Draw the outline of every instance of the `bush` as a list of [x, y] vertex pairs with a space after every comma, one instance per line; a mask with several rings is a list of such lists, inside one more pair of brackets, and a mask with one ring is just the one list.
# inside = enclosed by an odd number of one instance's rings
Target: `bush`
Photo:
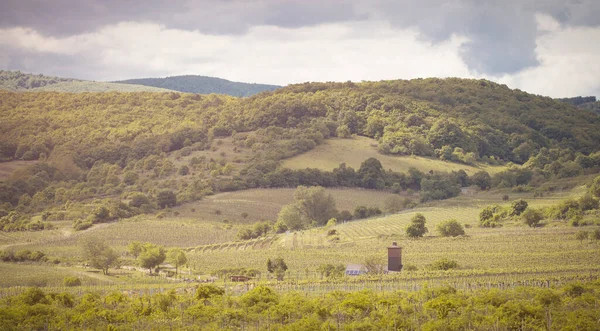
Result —
[[462, 235], [466, 234], [465, 233], [463, 226], [456, 220], [455, 219], [451, 219], [440, 223], [436, 226], [437, 231], [439, 232], [441, 236], [446, 237], [454, 237]]
[[526, 224], [531, 227], [534, 227], [538, 225], [540, 221], [544, 218], [543, 214], [540, 210], [529, 208], [528, 207], [521, 215], [521, 217], [525, 224]]
[[458, 264], [457, 262], [453, 260], [449, 260], [445, 258], [444, 259], [438, 260], [431, 264], [431, 268], [434, 270], [448, 270], [458, 268]]
[[411, 219], [411, 225], [407, 226], [406, 233], [408, 237], [413, 238], [422, 237], [426, 232], [427, 234], [428, 230], [425, 226], [426, 219], [425, 218], [423, 214], [417, 213]]
[[73, 276], [71, 277], [65, 277], [63, 280], [63, 285], [67, 287], [81, 286], [81, 280], [78, 278]]

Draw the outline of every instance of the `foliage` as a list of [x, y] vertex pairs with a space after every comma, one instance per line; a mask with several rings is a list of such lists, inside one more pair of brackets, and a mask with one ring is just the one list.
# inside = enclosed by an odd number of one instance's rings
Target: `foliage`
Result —
[[502, 226], [501, 223], [509, 213], [497, 204], [489, 206], [485, 207], [479, 214], [479, 222], [481, 227], [488, 227], [493, 228]]
[[108, 274], [108, 269], [112, 266], [118, 265], [118, 254], [102, 240], [92, 237], [83, 241], [83, 255], [90, 265], [95, 268], [101, 269], [104, 274]]
[[160, 246], [149, 243], [145, 243], [141, 245], [141, 250], [137, 259], [140, 267], [148, 269], [150, 273], [152, 273], [152, 269], [158, 266], [164, 262], [166, 258], [166, 252], [163, 246]]
[[63, 285], [67, 287], [81, 286], [81, 281], [79, 278], [72, 276], [70, 277], [65, 277], [63, 281]]
[[521, 215], [522, 220], [523, 219], [524, 223], [531, 227], [536, 227], [544, 218], [543, 212], [537, 209], [531, 208], [527, 208]]
[[177, 200], [175, 195], [173, 191], [169, 190], [163, 190], [158, 193], [156, 200], [157, 200], [157, 202], [158, 206], [162, 208], [171, 207], [175, 206], [177, 204]]
[[411, 223], [406, 229], [406, 233], [408, 237], [412, 238], [416, 238], [421, 237], [426, 233], [428, 232], [428, 230], [425, 226], [426, 219], [425, 218], [423, 214], [419, 213], [416, 213], [411, 219]]
[[590, 187], [590, 189], [589, 191], [592, 196], [598, 199], [600, 199], [600, 176], [596, 176], [598, 177], [595, 177]]
[[440, 234], [441, 236], [446, 237], [454, 237], [466, 234], [463, 227], [457, 220], [453, 219], [449, 219], [436, 225], [436, 229]]
[[287, 272], [288, 267], [283, 258], [278, 257], [273, 260], [269, 259], [267, 261], [267, 269], [269, 273], [275, 274], [278, 280], [283, 280], [286, 270]]
[[320, 187], [310, 187], [298, 186], [294, 194], [294, 201], [299, 211], [310, 225], [313, 222], [319, 225], [325, 225], [328, 220], [336, 216], [338, 212], [335, 207], [335, 202], [332, 196], [326, 194], [324, 188]]
[[431, 269], [436, 270], [448, 270], [458, 268], [458, 262], [444, 258], [431, 263]]
[[387, 269], [387, 265], [385, 259], [382, 255], [370, 255], [365, 258], [363, 262], [364, 271], [368, 274], [376, 275], [380, 275], [385, 273]]
[[524, 200], [523, 199], [514, 200], [511, 204], [509, 215], [512, 216], [518, 216], [522, 214], [527, 208], [528, 207], [528, 203]]
[[186, 255], [184, 251], [182, 249], [178, 248], [171, 248], [168, 252], [167, 258], [168, 262], [176, 266], [176, 275], [178, 272], [178, 268], [186, 264], [188, 260]]
[[339, 278], [343, 276], [346, 268], [343, 264], [322, 264], [317, 267], [317, 271], [322, 277], [329, 278]]

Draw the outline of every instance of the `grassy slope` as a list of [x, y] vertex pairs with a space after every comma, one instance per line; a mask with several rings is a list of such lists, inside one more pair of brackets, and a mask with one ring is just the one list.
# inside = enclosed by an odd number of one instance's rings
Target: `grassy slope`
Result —
[[109, 83], [103, 82], [79, 81], [74, 81], [70, 82], [62, 82], [38, 88], [26, 90], [30, 92], [47, 92], [51, 91], [56, 92], [82, 93], [83, 92], [109, 92], [113, 91], [118, 92], [172, 92], [172, 90], [147, 86], [128, 84]]
[[[256, 189], [242, 191], [222, 193], [208, 197], [203, 200], [178, 207], [174, 210], [180, 212], [181, 217], [191, 217], [202, 220], [217, 221], [227, 220], [230, 222], [253, 223], [260, 220], [276, 220], [278, 213], [282, 206], [292, 203], [295, 189]], [[361, 189], [326, 189], [334, 197], [338, 210], [346, 210], [353, 211], [356, 206], [361, 205], [370, 207], [376, 206], [383, 210], [385, 199], [394, 194], [385, 192]], [[241, 216], [243, 212], [248, 213], [247, 219]]]
[[476, 167], [468, 165], [456, 163], [440, 161], [441, 160], [415, 156], [399, 156], [385, 155], [378, 152], [377, 147], [377, 140], [365, 137], [356, 136], [351, 139], [328, 139], [311, 150], [300, 155], [287, 159], [283, 162], [283, 166], [292, 169], [317, 168], [324, 170], [331, 170], [344, 162], [349, 166], [358, 169], [361, 163], [370, 157], [374, 157], [378, 159], [386, 170], [391, 169], [398, 172], [407, 172], [410, 167], [414, 167], [424, 172], [431, 170], [438, 171], [456, 171], [462, 169], [471, 174], [482, 169], [493, 174], [505, 169], [498, 166], [480, 165]]

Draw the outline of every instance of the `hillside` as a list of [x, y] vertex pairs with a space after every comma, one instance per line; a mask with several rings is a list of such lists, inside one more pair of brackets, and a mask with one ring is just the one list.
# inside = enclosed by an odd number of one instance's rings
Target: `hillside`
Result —
[[31, 92], [66, 92], [70, 93], [93, 92], [167, 92], [170, 90], [139, 85], [98, 82], [48, 76], [40, 74], [36, 75], [22, 73], [18, 71], [0, 71], [0, 90], [4, 90], [20, 92], [24, 91]]
[[114, 82], [116, 83], [141, 85], [168, 89], [188, 93], [211, 94], [211, 93], [228, 95], [240, 97], [247, 97], [265, 91], [271, 91], [281, 87], [276, 85], [257, 84], [234, 82], [220, 78], [192, 75], [187, 75], [183, 76], [174, 76], [162, 78], [151, 78], [133, 79]]
[[587, 110], [600, 115], [600, 101], [596, 101], [596, 97], [592, 96], [585, 97], [579, 96], [578, 97], [568, 98], [561, 98], [556, 100], [571, 104], [581, 109]]
[[[482, 189], [518, 187], [522, 190], [534, 190], [547, 180], [573, 177], [592, 172], [600, 166], [600, 117], [564, 103], [516, 90], [484, 80], [444, 79], [353, 83], [311, 83], [294, 85], [246, 98], [178, 93], [70, 93], [42, 92], [30, 93], [0, 92], [0, 135], [0, 170], [7, 179], [0, 183], [0, 215], [19, 210], [4, 226], [19, 229], [29, 228], [32, 216], [52, 209], [60, 219], [72, 221], [78, 230], [97, 222], [129, 217], [199, 200], [214, 193], [259, 188], [294, 188], [298, 185], [386, 190], [393, 193], [418, 191], [422, 202], [449, 198], [460, 194], [462, 187], [474, 185]], [[110, 212], [96, 216], [97, 203]], [[136, 200], [132, 209], [126, 204], [132, 199]]]

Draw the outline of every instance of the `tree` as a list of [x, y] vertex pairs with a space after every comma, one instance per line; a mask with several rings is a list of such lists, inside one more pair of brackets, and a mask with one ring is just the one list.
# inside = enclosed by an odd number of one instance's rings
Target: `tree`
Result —
[[465, 233], [463, 226], [456, 220], [455, 219], [451, 219], [440, 223], [436, 226], [437, 231], [439, 232], [441, 236], [447, 237], [452, 236], [450, 237], [455, 237], [460, 235], [464, 235]]
[[137, 259], [137, 258], [142, 251], [142, 243], [138, 241], [132, 241], [134, 242], [130, 242], [127, 247], [128, 252], [135, 258]]
[[479, 187], [480, 189], [485, 190], [491, 187], [491, 178], [489, 174], [487, 172], [483, 171], [479, 171], [475, 173], [469, 178], [470, 183]]
[[422, 237], [424, 234], [428, 232], [428, 230], [425, 226], [426, 219], [425, 218], [423, 214], [420, 213], [416, 213], [411, 219], [411, 223], [408, 227], [407, 226], [406, 233], [408, 237], [413, 238]]
[[379, 255], [371, 255], [373, 256], [368, 256], [364, 261], [364, 271], [369, 274], [382, 274], [386, 272], [387, 266], [385, 262], [386, 262], [384, 257]]
[[527, 208], [528, 207], [528, 203], [524, 200], [522, 199], [518, 199], [520, 200], [513, 201], [511, 205], [510, 214], [510, 216], [518, 216], [522, 214]]
[[361, 165], [358, 171], [358, 175], [360, 182], [360, 186], [371, 189], [381, 189], [385, 187], [385, 172], [379, 160], [375, 158], [371, 157], [361, 163]]
[[150, 204], [150, 202], [147, 196], [142, 193], [138, 192], [132, 195], [129, 204], [129, 206], [138, 208], [145, 204]]
[[168, 207], [172, 207], [176, 205], [176, 197], [172, 190], [163, 190], [158, 193], [157, 198], [157, 204], [162, 208]]
[[335, 205], [335, 201], [330, 194], [326, 194], [325, 189], [319, 186], [307, 187], [303, 186], [299, 186], [294, 193], [295, 204], [298, 210], [306, 219], [308, 223], [316, 222], [317, 225], [325, 225], [330, 218], [337, 216], [338, 212]]
[[176, 274], [178, 274], [178, 270], [179, 266], [185, 265], [188, 261], [185, 253], [181, 248], [173, 248], [169, 250], [168, 257], [168, 261], [176, 267]]
[[280, 211], [278, 215], [278, 219], [277, 224], [284, 224], [286, 229], [280, 225], [277, 227], [283, 232], [288, 230], [294, 231], [302, 229], [305, 225], [302, 219], [302, 216], [296, 205], [290, 204], [292, 205], [285, 205]]
[[600, 199], [600, 176], [596, 176], [598, 177], [595, 177], [590, 188], [590, 194], [595, 197]]
[[528, 208], [521, 215], [522, 220], [523, 219], [524, 223], [531, 227], [536, 227], [539, 223], [540, 221], [544, 219], [543, 213], [539, 210], [538, 209]]
[[139, 265], [143, 268], [147, 268], [152, 274], [152, 269], [158, 266], [165, 261], [166, 257], [166, 253], [164, 247], [154, 245], [150, 243], [145, 243], [142, 247], [141, 251], [138, 258]]
[[103, 241], [99, 239], [95, 238], [90, 238], [83, 242], [83, 249], [84, 257], [92, 267], [97, 268], [102, 270], [103, 274], [108, 274], [109, 267], [117, 265], [118, 260], [118, 256], [116, 252]]
[[288, 267], [284, 260], [282, 258], [278, 257], [273, 260], [269, 259], [267, 261], [267, 269], [269, 273], [271, 273], [275, 274], [278, 280], [283, 280], [286, 270], [287, 272]]

